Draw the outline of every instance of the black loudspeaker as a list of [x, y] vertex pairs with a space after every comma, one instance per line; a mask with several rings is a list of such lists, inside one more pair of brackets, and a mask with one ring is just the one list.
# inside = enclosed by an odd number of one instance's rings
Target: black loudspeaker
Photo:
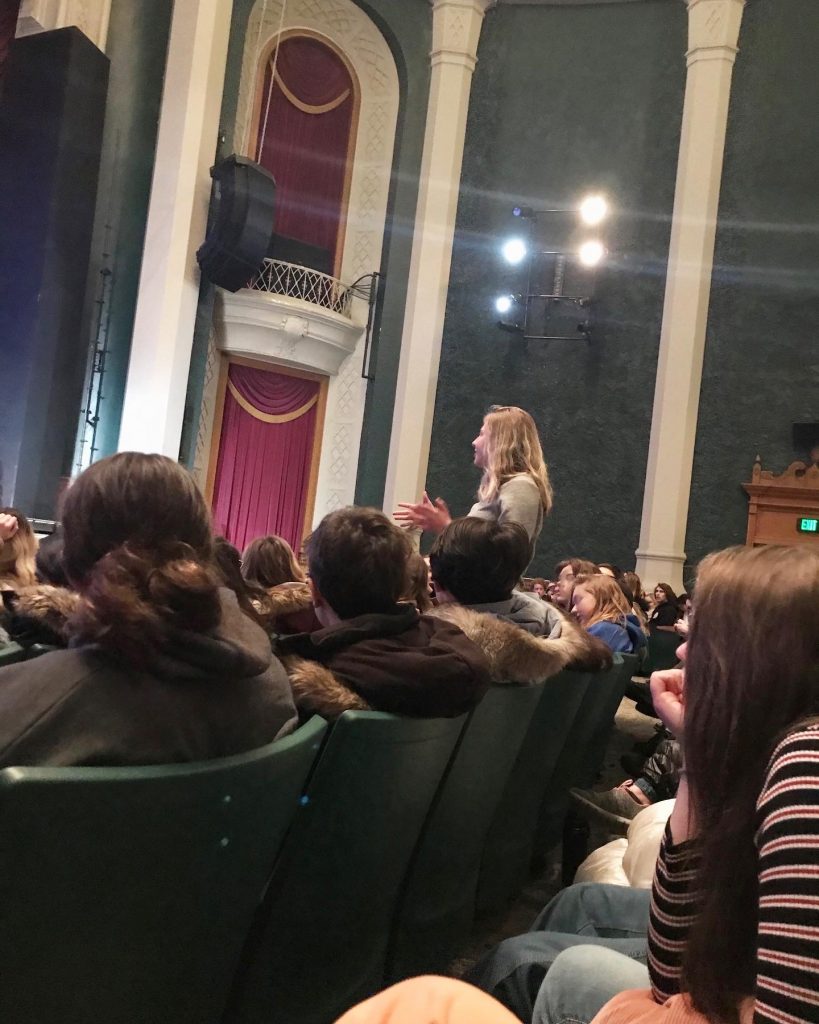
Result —
[[83, 313], [95, 212], [109, 70], [109, 59], [75, 27], [18, 38], [11, 45], [0, 106], [0, 457], [4, 501], [15, 504], [32, 517], [53, 519], [62, 479], [70, 473], [91, 330]]
[[211, 176], [217, 183], [217, 207], [215, 217], [204, 242], [197, 252], [197, 259], [202, 273], [213, 283], [233, 293], [246, 285], [261, 268], [269, 249], [273, 233], [275, 205], [275, 180], [271, 174], [254, 161], [234, 154], [216, 164], [211, 170]]
[[329, 250], [278, 234], [274, 234], [267, 254], [270, 258], [305, 267], [331, 275], [333, 271], [333, 255]]

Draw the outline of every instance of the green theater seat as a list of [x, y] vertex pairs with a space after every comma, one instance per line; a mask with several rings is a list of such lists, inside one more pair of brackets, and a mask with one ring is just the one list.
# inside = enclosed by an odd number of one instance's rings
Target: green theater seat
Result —
[[219, 1022], [253, 917], [327, 726], [318, 717], [291, 736], [247, 754], [195, 764], [137, 768], [9, 768], [0, 772], [0, 1020], [22, 1024], [211, 1024]]
[[26, 657], [26, 651], [18, 644], [13, 642], [8, 644], [0, 646], [0, 668], [23, 661]]

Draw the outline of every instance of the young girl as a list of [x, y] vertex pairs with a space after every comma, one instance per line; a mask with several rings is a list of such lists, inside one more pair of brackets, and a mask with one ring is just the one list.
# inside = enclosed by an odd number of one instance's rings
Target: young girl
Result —
[[735, 547], [707, 558], [699, 571], [684, 669], [654, 674], [651, 685], [654, 705], [663, 722], [683, 743], [686, 767], [660, 853], [654, 884], [649, 933], [649, 964], [653, 1000], [648, 993], [624, 993], [602, 1009], [597, 1022], [681, 1020], [708, 1021], [804, 1022], [819, 1020], [819, 627], [819, 551], [811, 548]]
[[[532, 554], [544, 520], [552, 505], [552, 489], [535, 423], [530, 414], [519, 408], [508, 406], [492, 406], [484, 419], [480, 432], [473, 442], [474, 464], [483, 471], [477, 498], [468, 515], [503, 522], [507, 520], [518, 522], [527, 530]], [[400, 503], [393, 517], [402, 525], [417, 527], [438, 534], [451, 522], [449, 507], [438, 497], [433, 503], [425, 492], [420, 503]]]
[[572, 613], [586, 630], [606, 643], [613, 652], [634, 653], [645, 641], [639, 625], [630, 613], [630, 607], [620, 587], [613, 578], [603, 575], [579, 575], [575, 581], [572, 602]]

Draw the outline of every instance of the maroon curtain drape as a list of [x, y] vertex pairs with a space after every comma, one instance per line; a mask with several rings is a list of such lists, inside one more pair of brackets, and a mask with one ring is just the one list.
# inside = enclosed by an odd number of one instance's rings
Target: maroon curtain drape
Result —
[[[258, 128], [258, 161], [275, 176], [277, 185], [275, 230], [279, 233], [336, 253], [344, 196], [354, 99], [353, 83], [345, 64], [332, 50], [315, 39], [297, 36], [284, 39], [277, 50], [276, 77], [271, 90], [272, 55], [264, 77]], [[308, 108], [332, 107], [324, 113], [306, 112], [293, 103], [290, 97]], [[343, 102], [335, 102], [347, 92]], [[267, 128], [263, 129], [267, 110]]]
[[[214, 529], [242, 550], [256, 537], [273, 533], [284, 537], [297, 553], [301, 543], [318, 407], [319, 383], [274, 372], [230, 364], [213, 497]], [[287, 422], [269, 423], [260, 416], [287, 416]], [[242, 403], [253, 408], [248, 412]]]
[[20, 0], [0, 0], [0, 93], [1, 95], [6, 62], [10, 48], [14, 40], [20, 4]]

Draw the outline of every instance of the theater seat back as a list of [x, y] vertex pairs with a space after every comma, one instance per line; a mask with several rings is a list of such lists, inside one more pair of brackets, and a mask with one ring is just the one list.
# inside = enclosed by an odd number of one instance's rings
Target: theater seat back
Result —
[[0, 1020], [22, 1024], [216, 1024], [220, 1019], [246, 937], [278, 851], [327, 727], [318, 717], [291, 736], [247, 754], [198, 764], [137, 768], [7, 768], [0, 773]]

